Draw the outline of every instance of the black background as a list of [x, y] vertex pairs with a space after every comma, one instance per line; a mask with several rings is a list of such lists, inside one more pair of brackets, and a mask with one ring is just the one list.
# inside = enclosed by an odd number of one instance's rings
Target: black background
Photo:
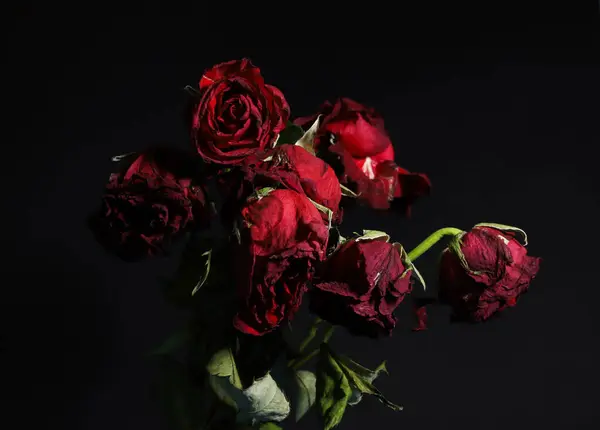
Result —
[[[370, 425], [409, 429], [593, 429], [598, 420], [598, 304], [597, 257], [599, 205], [596, 147], [600, 141], [600, 72], [597, 41], [592, 33], [570, 41], [542, 31], [464, 32], [454, 39], [451, 27], [432, 33], [428, 44], [398, 37], [385, 44], [371, 34], [353, 38], [338, 31], [327, 41], [286, 43], [298, 30], [322, 37], [330, 27], [327, 19], [297, 25], [259, 43], [249, 43], [251, 26], [240, 31], [236, 43], [226, 43], [228, 26], [207, 28], [211, 18], [70, 18], [68, 9], [54, 17], [27, 6], [7, 30], [4, 103], [11, 112], [3, 146], [3, 247], [7, 255], [2, 264], [2, 388], [6, 396], [3, 428], [107, 429], [166, 429], [164, 421], [147, 392], [155, 368], [144, 355], [182, 323], [184, 317], [163, 303], [156, 278], [174, 269], [174, 258], [127, 265], [106, 254], [94, 241], [83, 220], [98, 203], [101, 190], [111, 170], [111, 157], [164, 141], [184, 148], [189, 142], [182, 118], [185, 84], [196, 85], [203, 70], [218, 62], [248, 56], [261, 68], [267, 81], [283, 90], [295, 117], [312, 113], [323, 100], [345, 95], [376, 108], [384, 117], [402, 167], [430, 175], [434, 194], [415, 205], [412, 220], [363, 210], [347, 217], [348, 230], [366, 228], [385, 230], [410, 249], [436, 228], [451, 226], [465, 229], [484, 221], [518, 225], [530, 235], [530, 254], [543, 257], [541, 272], [527, 295], [502, 317], [477, 326], [450, 325], [445, 309], [431, 311], [431, 330], [412, 334], [406, 311], [393, 337], [379, 342], [352, 339], [340, 330], [331, 344], [369, 367], [386, 358], [391, 375], [378, 378], [377, 385], [391, 400], [406, 406], [403, 412], [391, 412], [371, 397], [348, 411], [339, 429], [363, 429]], [[431, 288], [435, 290], [437, 248], [417, 262]], [[315, 419], [285, 427], [317, 428]]]

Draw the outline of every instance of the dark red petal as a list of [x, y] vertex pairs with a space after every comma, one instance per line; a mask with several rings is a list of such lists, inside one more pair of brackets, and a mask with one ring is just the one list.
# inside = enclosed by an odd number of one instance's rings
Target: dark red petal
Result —
[[414, 298], [413, 301], [413, 307], [414, 313], [416, 320], [416, 326], [411, 330], [416, 331], [423, 331], [428, 329], [428, 319], [427, 306], [434, 302], [436, 300], [432, 299], [420, 298]]

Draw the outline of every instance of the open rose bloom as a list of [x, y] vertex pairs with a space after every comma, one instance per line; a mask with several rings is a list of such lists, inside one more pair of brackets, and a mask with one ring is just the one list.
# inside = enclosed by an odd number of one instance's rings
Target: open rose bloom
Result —
[[359, 197], [373, 208], [387, 209], [394, 200], [399, 200], [408, 209], [417, 198], [429, 194], [431, 183], [425, 174], [411, 173], [407, 170], [396, 165], [394, 148], [391, 140], [384, 126], [384, 122], [380, 115], [371, 108], [366, 107], [351, 99], [341, 98], [334, 103], [324, 102], [318, 114], [295, 120], [296, 124], [307, 127], [319, 120], [314, 148], [316, 152], [335, 166], [340, 179], [344, 184], [348, 184]]
[[125, 160], [126, 164], [119, 172], [111, 174], [103, 195], [102, 208], [89, 218], [89, 224], [97, 240], [106, 248], [125, 260], [134, 260], [163, 253], [171, 242], [193, 228], [205, 228], [211, 215], [203, 187], [193, 180], [187, 159], [178, 152], [160, 148], [151, 150], [140, 154], [132, 154]]
[[[395, 162], [404, 144], [386, 130], [382, 116], [372, 108], [345, 97], [323, 104], [316, 113], [294, 118], [283, 93], [247, 58], [214, 65], [201, 74], [196, 88], [186, 87], [192, 98], [187, 118], [190, 139], [188, 152], [162, 147], [119, 156], [88, 224], [96, 240], [109, 252], [128, 262], [166, 255], [179, 242], [183, 249], [175, 275], [163, 285], [166, 299], [189, 312], [191, 318], [184, 334], [178, 334], [156, 352], [169, 373], [161, 390], [187, 428], [238, 428], [281, 429], [288, 417], [298, 420], [311, 411], [318, 413], [324, 430], [339, 426], [347, 406], [356, 406], [367, 393], [394, 410], [402, 410], [374, 387], [376, 378], [387, 371], [384, 363], [371, 370], [334, 350], [327, 342], [337, 328], [353, 336], [376, 339], [411, 330], [394, 315], [399, 308], [414, 309], [419, 323], [413, 331], [427, 330], [427, 304], [449, 305], [457, 319], [481, 322], [515, 305], [527, 290], [539, 270], [540, 258], [530, 256], [519, 239], [520, 229], [498, 224], [480, 224], [467, 232], [451, 227], [439, 229], [409, 251], [387, 232], [364, 229], [360, 234], [346, 228], [343, 217], [358, 203], [379, 211], [401, 209], [397, 216], [407, 215], [412, 205], [430, 194], [431, 184], [426, 174], [410, 172]], [[414, 261], [443, 238], [450, 239], [441, 259], [439, 298], [429, 293]], [[295, 324], [304, 302], [314, 321], [302, 343], [289, 336], [301, 333]], [[419, 166], [420, 162], [401, 157], [399, 164]]]
[[303, 195], [291, 190], [280, 189], [271, 192], [263, 197], [250, 199], [242, 212], [245, 227], [241, 237], [239, 260], [236, 260], [241, 303], [239, 312], [234, 321], [234, 326], [242, 332], [254, 335], [261, 335], [279, 326], [283, 321], [291, 319], [299, 307], [316, 264], [324, 259], [328, 236], [328, 230], [317, 208]]

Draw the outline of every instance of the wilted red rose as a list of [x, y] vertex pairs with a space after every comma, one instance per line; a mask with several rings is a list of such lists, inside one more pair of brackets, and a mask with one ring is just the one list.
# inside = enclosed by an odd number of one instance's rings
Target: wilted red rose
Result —
[[[305, 129], [314, 123], [318, 116], [322, 114], [319, 127], [321, 132], [328, 132], [336, 135], [337, 141], [354, 157], [358, 159], [375, 156], [391, 146], [391, 141], [384, 127], [383, 119], [374, 109], [366, 107], [355, 101], [348, 98], [340, 98], [333, 104], [327, 101], [322, 105], [317, 114], [310, 116], [296, 119], [294, 123]], [[327, 143], [319, 139], [316, 143], [315, 150], [319, 151], [319, 145]]]
[[279, 132], [285, 128], [290, 112], [289, 106], [280, 90], [273, 86], [265, 84], [259, 68], [255, 67], [247, 58], [220, 64], [205, 72], [200, 81], [200, 98], [195, 107], [192, 122], [192, 139], [198, 152], [206, 161], [229, 165], [239, 163], [247, 156], [270, 146], [275, 140]]
[[397, 322], [392, 313], [412, 290], [411, 281], [412, 270], [403, 258], [398, 244], [392, 244], [383, 239], [351, 239], [343, 244], [322, 265], [315, 276], [314, 287], [310, 294], [310, 310], [320, 317], [332, 323], [344, 326], [353, 334], [374, 337], [382, 334], [389, 335]]
[[512, 232], [479, 225], [460, 237], [443, 253], [440, 269], [440, 301], [450, 305], [453, 309], [455, 318], [460, 320], [483, 321], [495, 314], [516, 304], [519, 297], [527, 291], [531, 281], [539, 271], [540, 258], [528, 256], [526, 248], [517, 241]]
[[173, 240], [193, 227], [205, 226], [211, 214], [206, 202], [204, 191], [199, 185], [193, 184], [191, 178], [182, 175], [192, 172], [184, 155], [168, 150], [158, 149], [139, 154], [132, 154], [122, 171], [111, 175], [104, 191], [102, 208], [88, 219], [88, 223], [98, 242], [108, 250], [125, 260], [132, 261], [162, 253]]
[[315, 206], [303, 195], [291, 190], [278, 189], [272, 191], [264, 197], [251, 199], [242, 211], [243, 227], [235, 268], [240, 292], [241, 304], [237, 315], [234, 319], [234, 326], [243, 333], [254, 335], [261, 335], [274, 329], [283, 321], [292, 317], [299, 307], [315, 262], [324, 259], [328, 236], [328, 229]]
[[[385, 208], [390, 204], [382, 200], [381, 196], [385, 196], [388, 202], [395, 199], [399, 200], [408, 207], [419, 197], [424, 196], [429, 194], [431, 187], [431, 182], [425, 174], [417, 173], [412, 173], [405, 169], [398, 166], [394, 160], [394, 151], [391, 145], [386, 150], [372, 157], [367, 157], [363, 159], [354, 159], [355, 164], [370, 181], [367, 182], [368, 186], [366, 194], [371, 200], [371, 206], [378, 208]], [[353, 175], [359, 181], [360, 175]]]
[[386, 158], [391, 155], [393, 158], [393, 151], [391, 147], [380, 155], [370, 158], [358, 160], [354, 158], [340, 145], [332, 145], [324, 152], [318, 153], [321, 157], [334, 167], [341, 183], [345, 184], [357, 194], [359, 199], [375, 209], [388, 209], [392, 204], [406, 214], [410, 213], [410, 207], [419, 197], [430, 194], [431, 183], [425, 174], [412, 173], [396, 165], [394, 161]]
[[394, 150], [390, 139], [384, 127], [383, 118], [373, 110], [347, 98], [341, 98], [334, 105], [326, 101], [317, 115], [297, 119], [294, 123], [302, 127], [309, 127], [321, 114], [319, 127], [314, 143], [316, 153], [334, 167], [341, 183], [349, 185], [361, 200], [365, 201], [372, 207], [378, 209], [388, 209], [391, 201], [399, 198], [406, 209], [419, 197], [429, 193], [431, 185], [426, 175], [412, 173], [396, 165], [394, 161]]
[[331, 210], [334, 219], [338, 219], [339, 205], [341, 198], [341, 187], [334, 171], [329, 165], [300, 146], [287, 144], [278, 146], [266, 154], [263, 160], [259, 160], [247, 166], [247, 179], [265, 186], [271, 186], [277, 184], [300, 193], [304, 193], [309, 198], [315, 202]]

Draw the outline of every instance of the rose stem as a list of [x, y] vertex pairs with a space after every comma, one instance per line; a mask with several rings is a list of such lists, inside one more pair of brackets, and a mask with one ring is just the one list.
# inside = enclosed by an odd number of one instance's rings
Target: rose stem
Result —
[[451, 227], [447, 227], [438, 230], [433, 233], [424, 240], [412, 250], [408, 253], [408, 257], [410, 261], [414, 261], [427, 251], [444, 237], [447, 236], [456, 236], [460, 234], [465, 233], [461, 230], [456, 228]]
[[[290, 362], [290, 368], [297, 369], [309, 361], [319, 353], [320, 349], [321, 348], [317, 348], [303, 358], [297, 361]], [[336, 327], [332, 325], [328, 329], [324, 336], [322, 343], [328, 343]]]
[[308, 345], [314, 338], [318, 330], [318, 326], [322, 320], [318, 317], [317, 316], [313, 322], [313, 323], [307, 336], [302, 342], [299, 347], [299, 352], [301, 353], [305, 350]]

